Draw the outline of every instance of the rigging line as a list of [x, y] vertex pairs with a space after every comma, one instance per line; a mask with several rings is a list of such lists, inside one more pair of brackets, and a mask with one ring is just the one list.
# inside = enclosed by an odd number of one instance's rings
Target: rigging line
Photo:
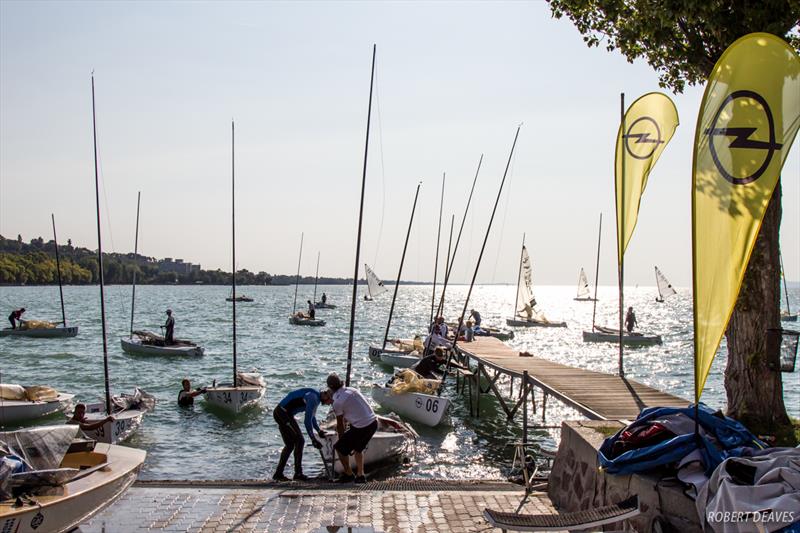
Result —
[[386, 192], [385, 170], [382, 133], [382, 126], [378, 79], [376, 67], [375, 82], [375, 107], [377, 123], [381, 170], [381, 192], [382, 196], [381, 209], [381, 214], [379, 226], [377, 242], [375, 252], [375, 257], [373, 263], [373, 268], [376, 268], [382, 239], [382, 233], [384, 225]]
[[495, 258], [494, 268], [491, 279], [491, 283], [495, 283], [497, 268], [502, 247], [509, 205], [511, 202], [511, 195], [516, 157], [516, 153], [512, 160], [511, 167], [509, 172], [508, 189], [506, 195], [506, 197], [503, 218], [499, 234], [497, 252]]
[[107, 189], [104, 175], [102, 155], [98, 153], [99, 179], [106, 209], [105, 210], [105, 215], [108, 232], [108, 235], [111, 245], [112, 254], [116, 252], [110, 220], [110, 206], [107, 197]]

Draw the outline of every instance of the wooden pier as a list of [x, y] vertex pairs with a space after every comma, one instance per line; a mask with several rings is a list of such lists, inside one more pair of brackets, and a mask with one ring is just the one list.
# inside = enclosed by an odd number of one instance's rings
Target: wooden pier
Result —
[[[533, 393], [533, 386], [544, 391], [543, 408], [548, 395], [556, 398], [568, 406], [577, 410], [590, 419], [599, 420], [634, 420], [643, 408], [654, 406], [686, 407], [690, 402], [682, 398], [657, 390], [633, 380], [615, 375], [572, 367], [534, 356], [520, 356], [520, 351], [509, 346], [494, 337], [476, 337], [474, 342], [459, 344], [457, 348], [462, 358], [477, 366], [477, 372], [465, 376], [475, 390], [477, 414], [479, 411], [480, 393], [494, 392], [507, 416], [512, 419], [519, 408], [526, 405], [527, 395], [531, 395], [534, 412], [537, 412]], [[498, 387], [498, 379], [504, 375], [510, 377], [511, 385], [509, 395], [511, 404], [506, 403]], [[513, 387], [515, 378], [520, 380], [518, 398], [514, 398]], [[489, 387], [483, 391], [480, 386], [481, 375], [489, 381]]]

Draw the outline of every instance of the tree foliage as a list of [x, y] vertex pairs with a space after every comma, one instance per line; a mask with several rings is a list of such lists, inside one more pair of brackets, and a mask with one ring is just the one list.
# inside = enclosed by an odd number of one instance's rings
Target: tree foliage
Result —
[[704, 83], [717, 60], [728, 46], [740, 37], [756, 31], [772, 33], [786, 40], [796, 49], [800, 50], [800, 36], [797, 29], [800, 18], [800, 0], [773, 0], [751, 1], [723, 0], [548, 0], [553, 16], [557, 18], [568, 17], [580, 32], [588, 46], [605, 46], [608, 51], [619, 50], [630, 63], [642, 57], [658, 73], [660, 86], [682, 93], [686, 84], [693, 85]]

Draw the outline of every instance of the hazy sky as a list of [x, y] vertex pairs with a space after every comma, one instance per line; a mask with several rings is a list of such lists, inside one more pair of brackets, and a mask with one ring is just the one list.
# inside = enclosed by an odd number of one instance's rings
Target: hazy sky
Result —
[[[187, 2], [4, 2], [0, 2], [0, 233], [7, 237], [51, 237], [50, 213], [55, 212], [60, 240], [96, 248], [91, 121], [90, 72], [96, 75], [99, 147], [104, 188], [104, 250], [126, 252], [133, 250], [136, 192], [143, 191], [139, 253], [202, 263], [204, 268], [230, 268], [230, 119], [237, 120], [237, 258], [239, 268], [294, 274], [301, 231], [306, 233], [302, 273], [313, 274], [317, 251], [321, 251], [323, 275], [352, 276], [372, 43], [377, 43], [377, 79], [367, 183], [362, 259], [386, 280], [395, 277], [416, 182], [424, 181], [403, 278], [431, 280], [442, 172], [448, 172], [444, 217], [460, 219], [480, 153], [486, 154], [455, 270], [456, 282], [470, 279], [517, 123], [525, 122], [478, 280], [485, 282], [516, 282], [521, 234], [526, 232], [537, 284], [574, 284], [581, 265], [593, 278], [598, 214], [604, 212], [601, 283], [616, 283], [613, 196], [613, 148], [619, 113], [619, 93], [624, 91], [628, 102], [658, 87], [656, 74], [643, 62], [628, 64], [619, 54], [587, 48], [569, 20], [554, 20], [545, 2], [396, 2], [191, 3]], [[688, 286], [691, 278], [690, 223], [692, 142], [702, 89], [694, 87], [674, 97], [681, 123], [650, 177], [637, 228], [626, 255], [626, 282], [652, 285], [654, 263], [677, 285]], [[784, 170], [782, 244], [788, 278], [800, 280], [800, 149], [795, 145]]]

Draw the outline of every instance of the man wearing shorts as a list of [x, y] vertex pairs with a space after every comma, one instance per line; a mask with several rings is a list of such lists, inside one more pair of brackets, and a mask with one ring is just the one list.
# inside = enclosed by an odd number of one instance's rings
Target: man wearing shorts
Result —
[[[378, 425], [377, 418], [365, 398], [357, 389], [344, 386], [339, 376], [334, 373], [328, 376], [327, 384], [333, 394], [333, 409], [337, 417], [337, 426], [338, 440], [334, 446], [344, 470], [344, 474], [339, 478], [338, 482], [343, 483], [351, 482], [360, 483], [366, 483], [363, 452], [366, 448], [368, 443], [375, 433]], [[350, 454], [355, 454], [356, 468], [355, 476], [350, 465]], [[349, 428], [345, 431], [345, 420], [349, 424]]]

